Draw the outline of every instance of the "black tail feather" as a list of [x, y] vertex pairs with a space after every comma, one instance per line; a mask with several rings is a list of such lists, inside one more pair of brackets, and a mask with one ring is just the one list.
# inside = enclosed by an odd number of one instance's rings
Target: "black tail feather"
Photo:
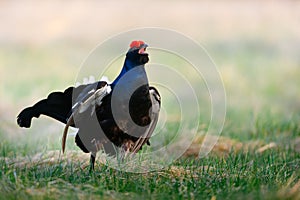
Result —
[[49, 94], [47, 98], [40, 101], [31, 107], [28, 107], [21, 111], [19, 115], [17, 117], [17, 122], [20, 127], [24, 127], [28, 128], [30, 127], [32, 118], [34, 117], [38, 118], [41, 114], [51, 117], [63, 123], [66, 123], [67, 121], [68, 116], [71, 110], [72, 102], [72, 93], [73, 87], [69, 88], [63, 92], [54, 92]]

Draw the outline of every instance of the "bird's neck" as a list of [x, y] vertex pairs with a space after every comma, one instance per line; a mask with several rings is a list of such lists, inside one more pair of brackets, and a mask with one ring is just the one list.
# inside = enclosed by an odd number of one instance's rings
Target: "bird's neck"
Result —
[[[121, 71], [115, 80], [112, 82], [111, 87], [114, 88], [114, 87], [123, 77], [126, 79], [137, 79], [138, 82], [138, 79], [145, 79], [142, 81], [146, 81], [148, 83], [146, 72], [143, 64], [139, 66], [133, 67], [134, 65], [131, 61], [127, 60], [125, 60], [123, 67]], [[128, 72], [130, 71], [131, 71], [129, 75]], [[124, 75], [127, 74], [126, 76]]]

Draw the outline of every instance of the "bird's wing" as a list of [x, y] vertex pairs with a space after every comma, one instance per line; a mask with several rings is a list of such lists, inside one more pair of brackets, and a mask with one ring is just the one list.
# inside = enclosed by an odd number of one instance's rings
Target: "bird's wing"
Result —
[[85, 84], [83, 89], [79, 88], [82, 86], [77, 86], [79, 87], [75, 88], [74, 87], [73, 96], [75, 100], [76, 101], [72, 102], [72, 111], [77, 109], [78, 107], [79, 106], [84, 102], [90, 97], [94, 95], [97, 90], [98, 92], [98, 90], [108, 86], [107, 82], [101, 81], [93, 83], [86, 85]]
[[[92, 107], [96, 106], [100, 106], [102, 102], [102, 100], [106, 95], [110, 93], [111, 90], [109, 85], [106, 82], [106, 84], [96, 90], [93, 86], [84, 91], [86, 94], [79, 95], [77, 99], [79, 100], [74, 105], [72, 109], [72, 113], [67, 121], [66, 125], [64, 129], [62, 140], [62, 149], [63, 153], [65, 149], [65, 145], [68, 129], [71, 124], [74, 124], [74, 117], [78, 118], [79, 119], [81, 114], [88, 110]], [[90, 109], [92, 110], [91, 116], [93, 113], [94, 109]]]
[[151, 122], [148, 127], [144, 134], [136, 141], [132, 150], [132, 153], [137, 153], [140, 149], [150, 138], [156, 126], [158, 120], [161, 102], [161, 100], [160, 96], [158, 92], [154, 87], [150, 87], [149, 89], [151, 102], [152, 102], [151, 115]]

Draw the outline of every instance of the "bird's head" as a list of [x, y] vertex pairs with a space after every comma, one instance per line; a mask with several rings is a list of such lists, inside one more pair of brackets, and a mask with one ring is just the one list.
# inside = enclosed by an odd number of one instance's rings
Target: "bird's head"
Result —
[[[115, 79], [111, 85], [111, 87], [114, 87], [121, 78], [122, 77], [130, 70], [139, 66], [144, 66], [149, 60], [148, 54], [146, 52], [146, 48], [149, 46], [142, 41], [132, 41], [130, 45], [130, 48], [126, 54], [125, 62], [121, 71], [117, 78]], [[140, 67], [142, 68], [137, 68], [141, 70], [138, 70], [136, 71], [132, 74], [130, 74], [136, 76], [134, 77], [140, 76], [141, 78], [140, 74], [144, 74], [145, 72], [144, 67]], [[146, 74], [145, 77], [142, 77], [147, 79]]]
[[128, 51], [126, 55], [126, 60], [127, 60], [131, 63], [132, 67], [131, 65], [132, 69], [133, 67], [146, 64], [149, 60], [148, 54], [146, 52], [146, 48], [149, 46], [142, 41], [132, 41], [130, 45], [130, 49]]

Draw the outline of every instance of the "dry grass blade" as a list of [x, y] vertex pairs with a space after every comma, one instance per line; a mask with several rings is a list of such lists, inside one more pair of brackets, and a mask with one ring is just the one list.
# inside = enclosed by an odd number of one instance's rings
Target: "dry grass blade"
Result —
[[259, 150], [258, 148], [256, 152], [258, 153], [262, 153], [269, 149], [273, 149], [273, 148], [277, 147], [277, 144], [273, 142], [272, 142], [268, 144], [263, 146], [264, 147], [260, 147]]
[[72, 124], [74, 124], [74, 119], [72, 114], [71, 116], [68, 120], [66, 125], [64, 129], [62, 140], [62, 151], [64, 154], [65, 150], [65, 146], [68, 130], [69, 126]]

